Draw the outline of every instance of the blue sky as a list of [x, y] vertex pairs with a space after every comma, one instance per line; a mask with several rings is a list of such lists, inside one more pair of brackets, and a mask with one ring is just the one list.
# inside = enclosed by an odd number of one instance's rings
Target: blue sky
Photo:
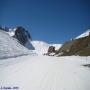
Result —
[[68, 40], [75, 37], [83, 32], [88, 28], [90, 28], [90, 0], [0, 0], [0, 24], [3, 26], [11, 27], [22, 26], [26, 28], [31, 34], [33, 40], [41, 40], [50, 43], [63, 43]]

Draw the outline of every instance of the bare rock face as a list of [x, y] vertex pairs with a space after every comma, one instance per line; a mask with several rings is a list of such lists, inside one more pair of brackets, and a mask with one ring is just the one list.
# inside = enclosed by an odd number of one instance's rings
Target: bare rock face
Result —
[[53, 46], [49, 46], [48, 51], [48, 55], [51, 53], [55, 53], [56, 51], [55, 52], [55, 47]]
[[54, 46], [49, 46], [47, 53], [44, 53], [44, 55], [53, 56], [55, 55], [56, 51]]
[[31, 45], [31, 41], [32, 39], [30, 34], [26, 29], [21, 26], [20, 26], [16, 28], [14, 37], [18, 40], [18, 42], [27, 48], [31, 50], [34, 50], [34, 48], [32, 44]]
[[22, 45], [24, 45], [29, 41], [27, 40], [31, 39], [31, 37], [29, 33], [27, 33], [29, 32], [24, 29], [26, 28], [24, 28], [20, 26], [18, 27], [17, 28], [15, 32], [15, 36]]
[[66, 56], [75, 55], [86, 56], [90, 56], [90, 35], [85, 37], [84, 37], [70, 41], [64, 43], [62, 47], [58, 50], [58, 55], [60, 52], [60, 56]]

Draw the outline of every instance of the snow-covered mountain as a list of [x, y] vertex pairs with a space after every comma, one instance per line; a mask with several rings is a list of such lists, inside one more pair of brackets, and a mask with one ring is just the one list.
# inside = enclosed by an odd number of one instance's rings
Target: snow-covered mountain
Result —
[[32, 45], [34, 46], [35, 50], [36, 53], [41, 55], [45, 53], [47, 53], [49, 46], [55, 46], [55, 48], [56, 50], [60, 48], [62, 44], [49, 44], [43, 41], [31, 41]]
[[88, 29], [88, 30], [75, 38], [76, 39], [88, 36], [90, 33], [90, 29]]
[[[28, 38], [27, 42], [24, 44], [25, 47], [31, 50], [34, 50], [34, 48], [32, 44], [31, 45], [31, 40]], [[12, 28], [14, 29], [10, 29], [8, 30], [10, 31], [6, 32], [7, 33], [12, 37], [15, 36], [15, 32], [17, 28]], [[28, 37], [28, 35], [26, 35], [27, 33], [27, 31], [23, 32], [25, 33], [26, 37]], [[21, 35], [20, 33], [19, 36]]]
[[15, 57], [23, 55], [26, 55], [32, 53], [32, 52], [20, 44], [19, 44], [17, 40], [9, 35], [4, 31], [0, 30], [0, 59], [3, 58], [1, 59], [11, 57]]
[[[49, 44], [43, 41], [37, 41], [39, 40], [33, 41], [35, 40], [32, 41], [28, 38], [27, 42], [24, 44], [25, 47], [31, 50], [34, 50], [34, 52], [40, 55], [45, 54], [43, 53], [47, 53], [49, 46], [54, 46], [57, 51], [61, 46], [61, 44]], [[17, 28], [11, 28], [5, 33], [9, 34], [10, 37], [15, 37], [17, 39], [15, 36], [15, 30], [16, 32]], [[20, 34], [19, 32], [19, 36], [22, 36], [21, 32]], [[25, 33], [26, 36], [27, 31], [23, 32]], [[27, 35], [27, 37], [28, 37], [28, 36]]]

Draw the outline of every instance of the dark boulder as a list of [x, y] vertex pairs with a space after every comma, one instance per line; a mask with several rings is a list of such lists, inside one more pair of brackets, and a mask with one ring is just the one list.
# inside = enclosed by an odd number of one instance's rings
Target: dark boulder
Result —
[[49, 46], [48, 51], [48, 55], [52, 53], [53, 53], [57, 52], [55, 51], [55, 47], [53, 46]]
[[55, 47], [53, 46], [49, 46], [47, 53], [45, 53], [42, 55], [54, 56], [56, 52]]

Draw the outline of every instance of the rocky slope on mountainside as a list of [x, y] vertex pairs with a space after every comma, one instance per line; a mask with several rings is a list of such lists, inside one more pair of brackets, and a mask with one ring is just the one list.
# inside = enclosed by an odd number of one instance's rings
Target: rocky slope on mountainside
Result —
[[84, 37], [70, 41], [64, 43], [60, 49], [58, 50], [57, 54], [59, 54], [59, 56], [66, 56], [75, 55], [86, 56], [90, 56], [90, 35], [85, 37]]

